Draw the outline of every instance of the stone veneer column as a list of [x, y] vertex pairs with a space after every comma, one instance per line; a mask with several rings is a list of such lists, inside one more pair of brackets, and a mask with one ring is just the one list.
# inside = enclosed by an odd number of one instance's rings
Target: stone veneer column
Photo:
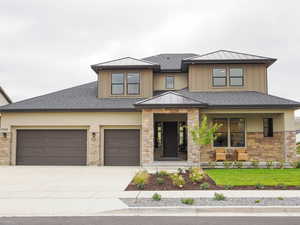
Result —
[[[87, 165], [99, 165], [101, 164], [100, 157], [100, 132], [98, 131], [88, 131], [87, 134], [88, 141], [87, 158]], [[93, 134], [94, 132], [94, 136]]]
[[142, 114], [142, 143], [141, 160], [141, 164], [143, 165], [152, 163], [154, 160], [154, 131], [153, 124], [154, 126], [153, 115], [153, 110], [149, 109], [143, 109]]
[[11, 134], [12, 133], [8, 132], [6, 133], [6, 137], [4, 137], [3, 133], [0, 133], [0, 165], [10, 165], [10, 148], [11, 138]]
[[187, 149], [188, 155], [188, 162], [193, 163], [200, 163], [200, 148], [193, 142], [191, 132], [190, 134], [190, 129], [194, 127], [195, 125], [199, 125], [199, 110], [197, 109], [189, 109], [187, 112], [187, 117], [188, 135], [187, 133], [188, 139], [188, 147], [187, 145], [188, 151]]
[[295, 161], [300, 160], [299, 156], [298, 158], [296, 152], [296, 131], [285, 131], [284, 137], [284, 141], [286, 157], [286, 161], [291, 162]]

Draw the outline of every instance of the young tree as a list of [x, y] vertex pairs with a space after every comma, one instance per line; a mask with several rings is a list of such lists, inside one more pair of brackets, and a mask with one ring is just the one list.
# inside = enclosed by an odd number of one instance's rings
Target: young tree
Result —
[[200, 148], [203, 146], [208, 145], [213, 143], [213, 142], [217, 137], [216, 133], [218, 129], [223, 125], [221, 124], [214, 124], [211, 126], [209, 126], [206, 115], [204, 115], [202, 116], [201, 125], [199, 126], [197, 125], [193, 127], [190, 131], [192, 136], [193, 142], [199, 146]]

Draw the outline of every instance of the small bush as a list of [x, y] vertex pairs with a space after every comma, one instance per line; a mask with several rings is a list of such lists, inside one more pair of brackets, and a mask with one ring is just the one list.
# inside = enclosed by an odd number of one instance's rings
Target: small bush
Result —
[[242, 168], [243, 166], [243, 162], [239, 161], [235, 161], [234, 164], [235, 167], [238, 168]]
[[259, 162], [260, 161], [254, 160], [251, 162], [252, 167], [254, 168], [258, 168]]
[[223, 201], [227, 198], [221, 193], [216, 193], [215, 192], [214, 197], [213, 199], [219, 201]]
[[300, 168], [300, 161], [296, 161], [298, 162], [295, 162], [294, 168]]
[[281, 189], [287, 189], [287, 185], [282, 183], [280, 183], [276, 185]]
[[181, 175], [177, 173], [170, 175], [170, 177], [172, 181], [173, 185], [177, 186], [177, 187], [181, 188], [185, 185], [185, 181], [182, 175]]
[[149, 179], [149, 175], [147, 171], [145, 170], [143, 171], [141, 171], [137, 172], [133, 179], [133, 183], [137, 186], [138, 189], [144, 189], [145, 184], [147, 184]]
[[256, 204], [261, 202], [261, 200], [255, 200], [255, 202]]
[[184, 204], [189, 205], [193, 205], [194, 203], [194, 199], [192, 198], [183, 198], [185, 199], [181, 199], [181, 202]]
[[160, 201], [161, 199], [161, 195], [157, 193], [154, 193], [152, 197], [153, 200], [156, 201]]
[[214, 168], [216, 164], [216, 162], [212, 161], [208, 162], [209, 169], [210, 168]]
[[273, 163], [275, 162], [272, 161], [267, 161], [266, 165], [268, 169], [269, 168], [272, 168], [273, 167]]
[[232, 167], [233, 162], [231, 161], [224, 161], [224, 167], [227, 169]]
[[181, 168], [178, 168], [177, 171], [179, 174], [183, 174], [184, 172], [185, 171]]
[[169, 176], [169, 173], [167, 171], [163, 170], [159, 171], [156, 173], [156, 176], [161, 177]]
[[262, 184], [258, 183], [255, 185], [256, 189], [264, 189], [264, 185]]
[[224, 189], [229, 190], [230, 190], [234, 187], [231, 185], [226, 185], [225, 184]]
[[276, 199], [280, 200], [284, 200], [284, 198], [283, 197], [279, 197]]
[[192, 168], [191, 168], [189, 172], [190, 172], [189, 174], [189, 178], [191, 182], [196, 183], [200, 182], [203, 178], [203, 174], [201, 173], [201, 169], [196, 167]]
[[165, 182], [164, 178], [160, 177], [157, 177], [156, 182], [158, 185], [163, 185]]
[[279, 164], [279, 168], [284, 169], [285, 165], [285, 161], [280, 161]]
[[205, 182], [200, 185], [200, 189], [205, 190], [209, 189], [209, 183]]

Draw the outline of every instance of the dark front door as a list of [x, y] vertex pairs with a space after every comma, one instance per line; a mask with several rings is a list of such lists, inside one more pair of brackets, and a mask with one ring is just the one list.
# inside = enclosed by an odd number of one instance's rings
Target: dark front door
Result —
[[177, 157], [178, 139], [178, 137], [177, 122], [164, 122], [163, 128], [164, 146], [164, 157]]

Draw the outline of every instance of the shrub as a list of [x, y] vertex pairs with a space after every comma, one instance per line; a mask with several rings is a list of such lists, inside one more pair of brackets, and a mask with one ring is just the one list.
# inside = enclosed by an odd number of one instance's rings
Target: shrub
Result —
[[300, 168], [300, 161], [296, 161], [298, 162], [294, 162], [294, 166], [292, 167], [296, 168]]
[[273, 161], [267, 161], [266, 165], [268, 169], [269, 168], [272, 168], [273, 166]]
[[200, 189], [205, 190], [209, 189], [209, 183], [205, 182], [200, 185]]
[[264, 189], [264, 185], [262, 184], [258, 183], [255, 185], [256, 189]]
[[254, 168], [258, 168], [259, 162], [260, 161], [254, 160], [251, 162], [252, 167]]
[[226, 185], [225, 184], [224, 189], [229, 190], [230, 190], [234, 187], [231, 185]]
[[138, 189], [144, 189], [145, 184], [147, 184], [149, 179], [149, 175], [147, 171], [145, 170], [143, 171], [141, 171], [137, 172], [133, 179], [133, 183], [137, 186]]
[[279, 197], [276, 199], [280, 200], [284, 200], [284, 198], [283, 197]]
[[157, 193], [154, 193], [152, 197], [153, 200], [156, 201], [160, 201], [161, 199], [161, 195]]
[[185, 171], [181, 168], [178, 168], [177, 171], [179, 174], [183, 174], [184, 172]]
[[224, 167], [228, 169], [228, 168], [232, 167], [233, 162], [231, 161], [224, 161]]
[[203, 174], [201, 173], [201, 169], [196, 167], [192, 167], [194, 168], [190, 168], [189, 173], [189, 178], [191, 182], [196, 183], [200, 182], [203, 178]]
[[164, 178], [160, 177], [157, 177], [156, 182], [157, 184], [162, 185], [166, 182], [165, 181]]
[[209, 168], [214, 168], [216, 164], [217, 163], [213, 161], [209, 161], [208, 164]]
[[235, 161], [234, 164], [235, 167], [238, 168], [242, 168], [243, 166], [243, 162], [239, 161]]
[[223, 201], [227, 198], [221, 193], [216, 193], [215, 192], [214, 197], [213, 199], [219, 201]]
[[255, 203], [260, 203], [262, 201], [260, 200], [255, 200]]
[[286, 189], [287, 187], [288, 186], [282, 183], [280, 183], [276, 185], [281, 189]]
[[279, 164], [279, 168], [283, 169], [285, 166], [285, 161], [280, 161]]
[[156, 173], [156, 176], [161, 177], [169, 176], [169, 173], [167, 171], [163, 170], [159, 171]]
[[185, 185], [185, 181], [182, 175], [181, 175], [177, 173], [170, 175], [170, 177], [172, 181], [173, 185], [177, 186], [177, 187], [181, 188]]
[[194, 203], [194, 199], [192, 198], [183, 198], [185, 199], [181, 199], [181, 202], [184, 204], [189, 205], [193, 205]]

